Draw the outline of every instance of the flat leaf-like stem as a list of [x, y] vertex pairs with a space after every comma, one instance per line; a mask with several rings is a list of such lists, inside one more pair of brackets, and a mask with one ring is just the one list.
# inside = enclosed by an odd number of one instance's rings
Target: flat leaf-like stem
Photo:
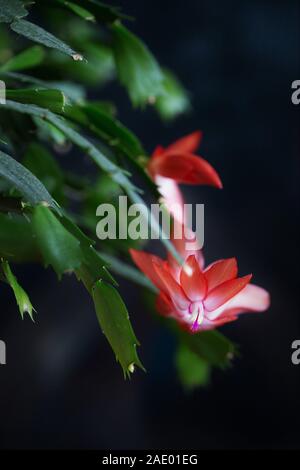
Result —
[[42, 204], [52, 207], [55, 211], [59, 211], [58, 206], [42, 183], [27, 169], [13, 158], [6, 154], [0, 151], [0, 176], [10, 183], [24, 196], [25, 200], [33, 205]]
[[171, 242], [163, 232], [159, 224], [137, 192], [137, 188], [132, 184], [127, 175], [122, 169], [108, 159], [96, 146], [83, 136], [69, 126], [67, 121], [54, 114], [46, 109], [41, 108], [37, 106], [23, 104], [8, 100], [1, 107], [29, 115], [34, 116], [47, 121], [61, 131], [69, 140], [80, 148], [84, 152], [89, 155], [92, 160], [117, 183], [123, 188], [131, 200], [133, 202], [144, 206], [149, 216], [149, 223], [154, 230], [158, 233], [162, 242], [168, 250], [181, 265], [182, 259]]
[[92, 288], [92, 293], [100, 326], [103, 332], [110, 344], [116, 356], [117, 361], [119, 361], [123, 369], [124, 375], [128, 377], [133, 373], [136, 366], [144, 370], [144, 368], [137, 354], [136, 349], [138, 342], [131, 325], [127, 309], [122, 299], [114, 287], [102, 281], [98, 281]]

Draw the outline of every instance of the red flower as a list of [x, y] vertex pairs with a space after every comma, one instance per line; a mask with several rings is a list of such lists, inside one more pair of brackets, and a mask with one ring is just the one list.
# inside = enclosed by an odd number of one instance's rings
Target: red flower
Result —
[[148, 171], [155, 181], [157, 176], [173, 179], [176, 183], [199, 184], [214, 186], [218, 188], [222, 188], [222, 183], [217, 173], [211, 165], [204, 159], [194, 154], [202, 139], [202, 134], [199, 130], [178, 140], [166, 148], [160, 146], [156, 148], [148, 164]]
[[177, 240], [175, 245], [185, 261], [182, 267], [169, 255], [168, 261], [164, 261], [160, 258], [142, 251], [130, 250], [131, 256], [138, 267], [153, 283], [159, 291], [156, 304], [158, 310], [161, 314], [175, 318], [180, 324], [193, 332], [212, 329], [229, 322], [236, 320], [238, 315], [245, 312], [260, 312], [266, 310], [269, 306], [270, 301], [268, 292], [257, 286], [249, 284], [252, 275], [237, 277], [238, 270], [235, 258], [219, 260], [204, 268], [204, 259], [201, 251], [186, 252], [184, 246], [184, 240]]
[[[152, 282], [157, 288], [159, 292], [156, 303], [157, 309], [161, 314], [175, 318], [181, 325], [193, 332], [212, 329], [229, 322], [236, 320], [238, 315], [245, 312], [260, 312], [266, 310], [269, 306], [270, 301], [268, 292], [261, 288], [250, 283], [252, 275], [238, 277], [237, 263], [235, 258], [219, 260], [205, 268], [202, 250], [187, 251], [185, 235], [179, 240], [173, 240], [174, 245], [184, 261], [181, 267], [170, 254], [167, 261], [142, 251], [130, 250], [131, 256], [138, 267]], [[222, 184], [218, 175], [208, 162], [193, 153], [200, 143], [202, 136], [201, 132], [196, 132], [177, 141], [165, 149], [160, 146], [156, 149], [148, 164], [149, 173], [159, 186], [166, 205], [176, 221], [184, 228], [186, 223], [183, 208], [183, 199], [177, 183], [206, 184], [221, 188]], [[189, 229], [189, 236], [194, 233]]]

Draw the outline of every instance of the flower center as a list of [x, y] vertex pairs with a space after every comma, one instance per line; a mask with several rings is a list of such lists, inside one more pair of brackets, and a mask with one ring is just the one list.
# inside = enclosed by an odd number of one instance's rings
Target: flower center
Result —
[[190, 320], [192, 324], [192, 330], [197, 330], [199, 326], [200, 326], [204, 319], [204, 309], [202, 301], [195, 301], [197, 302], [192, 302], [189, 307], [190, 319]]

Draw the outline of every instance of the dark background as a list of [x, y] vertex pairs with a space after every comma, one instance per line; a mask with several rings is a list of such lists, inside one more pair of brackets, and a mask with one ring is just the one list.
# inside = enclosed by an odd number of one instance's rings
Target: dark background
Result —
[[208, 262], [232, 255], [238, 257], [241, 274], [254, 272], [254, 282], [268, 289], [272, 297], [272, 307], [265, 314], [245, 316], [222, 330], [241, 345], [242, 355], [228, 372], [215, 371], [209, 388], [187, 394], [180, 388], [173, 365], [174, 340], [145, 310], [137, 287], [121, 280], [121, 290], [126, 300], [136, 332], [142, 343], [139, 354], [149, 373], [138, 372], [126, 383], [106, 341], [101, 335], [90, 298], [74, 278], [66, 277], [59, 285], [53, 273], [34, 266], [19, 268], [17, 274], [29, 293], [38, 312], [36, 325], [27, 320], [21, 322], [10, 290], [1, 285], [0, 338], [7, 343], [7, 365], [0, 368], [0, 447], [5, 448], [158, 448], [300, 448], [300, 368], [291, 364], [291, 343], [300, 337], [298, 284], [299, 276], [299, 124], [300, 108], [291, 104], [291, 82], [300, 78], [300, 14], [299, 1], [283, 1], [139, 0], [115, 2], [138, 20], [130, 27], [145, 40], [161, 63], [174, 70], [192, 94], [194, 113], [169, 125], [162, 124], [152, 110], [145, 113], [131, 110], [126, 93], [118, 86], [111, 86], [100, 95], [119, 103], [121, 119], [138, 134], [150, 152], [157, 143], [165, 145], [180, 136], [199, 128], [205, 132], [201, 152], [220, 172], [224, 185], [223, 191], [202, 187], [186, 188], [185, 193], [189, 202], [206, 203], [205, 251]]

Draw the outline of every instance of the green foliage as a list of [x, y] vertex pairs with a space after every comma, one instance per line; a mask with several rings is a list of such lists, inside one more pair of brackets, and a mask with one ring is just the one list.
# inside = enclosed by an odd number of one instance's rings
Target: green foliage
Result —
[[210, 368], [207, 362], [192, 351], [183, 343], [178, 346], [176, 354], [175, 361], [178, 376], [180, 380], [183, 385], [187, 390], [191, 390], [200, 386], [204, 386], [208, 384], [210, 376]]
[[140, 162], [141, 159], [145, 159], [145, 152], [139, 140], [134, 134], [112, 115], [110, 109], [109, 111], [101, 104], [97, 103], [93, 104], [88, 103], [84, 103], [76, 106], [68, 107], [65, 111], [66, 116], [73, 121], [85, 127], [94, 133], [116, 151], [120, 153], [129, 160], [134, 169], [139, 173], [155, 197], [159, 199], [159, 194], [155, 185]]
[[80, 243], [73, 235], [68, 232], [49, 208], [43, 206], [39, 206], [34, 209], [33, 219], [32, 217], [33, 228], [36, 235], [37, 244], [42, 254], [45, 266], [51, 265], [56, 272], [59, 278], [65, 273], [74, 271], [75, 269], [79, 268], [83, 260], [82, 253], [80, 247]]
[[57, 3], [65, 8], [70, 10], [80, 17], [86, 20], [86, 21], [90, 21], [94, 22], [96, 21], [95, 17], [92, 13], [81, 6], [69, 1], [61, 0], [56, 0]]
[[18, 0], [0, 0], [0, 22], [1, 22], [9, 23], [17, 19], [22, 18], [28, 15], [28, 14], [27, 10], [26, 10], [23, 5], [25, 3]]
[[131, 182], [126, 171], [121, 168], [106, 157], [97, 147], [84, 137], [73, 129], [70, 125], [49, 111], [33, 105], [26, 105], [10, 101], [6, 101], [8, 102], [2, 106], [5, 108], [36, 117], [47, 121], [60, 131], [73, 143], [85, 152], [95, 163], [101, 169], [106, 173], [118, 184], [123, 188], [132, 202], [138, 204], [144, 205], [147, 209], [149, 217], [149, 220], [156, 232], [160, 234], [160, 238], [166, 247], [174, 257], [176, 259], [181, 263], [182, 259], [178, 254], [174, 246], [163, 234], [158, 222], [152, 215], [143, 200], [138, 194], [138, 190]]
[[178, 333], [181, 342], [200, 358], [204, 360], [210, 365], [225, 368], [229, 366], [233, 357], [237, 352], [236, 346], [232, 342], [219, 332], [215, 330], [208, 331], [204, 331], [198, 334], [192, 334], [180, 330]]
[[46, 108], [50, 110], [55, 113], [63, 113], [65, 108], [66, 102], [66, 98], [64, 94], [58, 90], [32, 89], [19, 89], [17, 90], [6, 90], [6, 95], [7, 99], [27, 104], [34, 104], [41, 107]]
[[[120, 121], [116, 104], [110, 101], [110, 93], [103, 88], [109, 80], [116, 79], [125, 87], [134, 107], [143, 107], [151, 103], [163, 119], [170, 120], [190, 109], [189, 98], [183, 87], [170, 71], [162, 70], [148, 47], [122, 23], [129, 18], [117, 8], [95, 0], [38, 0], [34, 2], [15, 0], [0, 0], [0, 77], [7, 85], [6, 104], [0, 104], [0, 277], [12, 287], [22, 317], [26, 313], [32, 317], [33, 308], [27, 294], [14, 276], [9, 263], [37, 262], [53, 268], [59, 279], [66, 273], [74, 273], [84, 285], [93, 300], [99, 324], [126, 376], [130, 376], [136, 367], [143, 368], [136, 351], [138, 343], [125, 305], [118, 292], [118, 284], [109, 272], [123, 277], [152, 292], [157, 292], [149, 280], [123, 259], [128, 253], [128, 244], [117, 240], [101, 243], [95, 239], [95, 208], [102, 202], [113, 202], [121, 194], [127, 194], [132, 202], [140, 204], [151, 194], [152, 198], [159, 198], [158, 190], [147, 172], [148, 155], [138, 137]], [[187, 389], [206, 383], [211, 366], [226, 367], [236, 348], [221, 334], [213, 331], [190, 336], [173, 326], [173, 322], [166, 322], [177, 337], [179, 346], [176, 357], [178, 376]], [[81, 158], [91, 163], [91, 171], [83, 175], [76, 165]], [[162, 241], [177, 260], [182, 261], [169, 240]], [[101, 101], [89, 100], [91, 86], [96, 88]], [[65, 160], [77, 162], [71, 170], [65, 171]], [[135, 185], [133, 174], [137, 176], [146, 193]], [[31, 22], [31, 13], [36, 22], [41, 19], [42, 27]], [[161, 231], [158, 222], [151, 220], [157, 231]], [[38, 44], [28, 47], [28, 40]]]
[[105, 282], [99, 281], [92, 288], [93, 297], [100, 326], [104, 334], [107, 338], [115, 354], [123, 369], [124, 375], [127, 376], [134, 372], [135, 366], [144, 369], [137, 355], [136, 347], [139, 343], [134, 334], [129, 318], [128, 312], [124, 303], [115, 288]]
[[82, 56], [72, 49], [72, 48], [56, 37], [42, 28], [24, 19], [22, 19], [28, 15], [28, 11], [24, 7], [25, 2], [17, 0], [0, 0], [0, 22], [10, 23], [10, 26], [13, 31], [35, 42], [42, 44], [47, 47], [56, 49], [65, 54], [69, 55], [75, 60], [83, 60]]
[[100, 169], [109, 174], [114, 181], [122, 186], [125, 190], [130, 191], [134, 189], [134, 186], [128, 178], [126, 173], [123, 169], [119, 167], [109, 159], [94, 145], [85, 137], [73, 129], [69, 123], [52, 113], [48, 110], [34, 105], [26, 105], [8, 100], [5, 105], [1, 105], [5, 108], [25, 114], [42, 119], [51, 124], [64, 134], [67, 138], [77, 146], [82, 149], [84, 153], [88, 154], [90, 157]]
[[84, 115], [86, 119], [85, 123], [90, 125], [91, 127], [102, 139], [113, 147], [121, 151], [125, 154], [134, 158], [144, 155], [146, 154], [138, 138], [119, 121], [104, 109], [102, 105], [86, 103], [78, 107]]
[[32, 142], [27, 149], [22, 162], [24, 166], [34, 174], [45, 186], [59, 204], [63, 204], [65, 200], [64, 195], [64, 174], [56, 160], [46, 148], [36, 142]]
[[85, 8], [89, 11], [95, 16], [98, 21], [107, 23], [111, 23], [116, 20], [120, 20], [129, 18], [128, 16], [123, 14], [118, 7], [111, 6], [97, 0], [74, 0], [72, 2]]
[[27, 294], [18, 282], [16, 278], [12, 272], [8, 262], [6, 261], [2, 261], [1, 266], [6, 279], [8, 283], [11, 287], [14, 293], [15, 297], [22, 319], [24, 318], [24, 314], [27, 313], [33, 321], [33, 313], [34, 309], [29, 298]]
[[83, 57], [74, 50], [72, 48], [56, 37], [42, 28], [26, 20], [21, 19], [21, 20], [14, 21], [11, 25], [11, 29], [15, 32], [25, 37], [30, 40], [41, 44], [47, 47], [55, 49], [65, 54], [71, 56], [75, 60], [83, 60]]
[[39, 65], [43, 62], [45, 55], [44, 49], [40, 46], [34, 46], [10, 58], [5, 64], [1, 66], [1, 72], [15, 72], [28, 69], [35, 67]]
[[142, 287], [145, 287], [151, 291], [156, 292], [156, 290], [149, 280], [139, 271], [135, 268], [122, 261], [110, 254], [105, 253], [101, 253], [101, 256], [105, 261], [108, 265], [110, 270], [114, 273], [127, 279]]
[[156, 103], [156, 107], [159, 113], [164, 120], [168, 121], [173, 119], [179, 115], [185, 113], [189, 111], [191, 106], [189, 98], [186, 92], [176, 77], [168, 70], [164, 70], [163, 88], [163, 92], [157, 99]]
[[16, 262], [23, 262], [38, 261], [38, 255], [36, 247], [36, 241], [32, 230], [32, 226], [29, 221], [22, 216], [16, 214], [12, 215], [13, 214], [5, 215], [0, 213], [0, 256], [6, 259]]
[[78, 241], [80, 245], [81, 252], [80, 257], [82, 259], [82, 263], [80, 269], [84, 269], [88, 274], [91, 286], [96, 282], [101, 279], [110, 282], [114, 285], [118, 285], [110, 274], [107, 269], [107, 264], [101, 257], [94, 248], [95, 242], [85, 235], [75, 223], [73, 223], [71, 219], [65, 216], [60, 220], [68, 232], [74, 236]]
[[45, 187], [32, 173], [10, 156], [0, 151], [0, 176], [6, 180], [11, 186], [19, 191], [27, 202], [33, 205], [36, 205], [42, 203], [57, 210], [58, 210], [57, 205]]
[[135, 106], [143, 106], [148, 103], [154, 103], [163, 90], [163, 75], [159, 66], [152, 54], [144, 44], [133, 34], [121, 24], [114, 24], [112, 27], [114, 38], [114, 52], [119, 79], [127, 90], [132, 101]]

